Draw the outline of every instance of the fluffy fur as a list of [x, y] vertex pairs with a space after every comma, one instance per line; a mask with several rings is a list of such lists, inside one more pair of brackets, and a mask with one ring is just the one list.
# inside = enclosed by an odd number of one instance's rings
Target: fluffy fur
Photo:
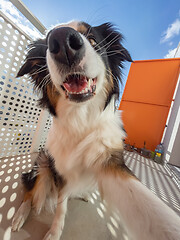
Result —
[[122, 35], [109, 23], [96, 27], [92, 27], [86, 23], [73, 21], [69, 23], [57, 26], [48, 33], [45, 39], [37, 40], [31, 45], [25, 62], [17, 75], [30, 74], [36, 89], [41, 93], [39, 102], [40, 106], [48, 109], [53, 116], [53, 123], [48, 134], [45, 150], [39, 155], [31, 172], [22, 176], [25, 189], [25, 194], [23, 202], [13, 219], [12, 228], [15, 231], [20, 229], [25, 221], [32, 207], [39, 212], [47, 204], [56, 209], [54, 219], [51, 227], [43, 240], [58, 240], [62, 232], [67, 205], [67, 198], [78, 195], [98, 187], [102, 198], [106, 200], [111, 207], [117, 208], [132, 239], [157, 240], [169, 239], [174, 240], [180, 239], [180, 218], [160, 200], [141, 184], [125, 165], [123, 158], [123, 140], [125, 135], [119, 113], [115, 110], [114, 105], [119, 93], [119, 83], [121, 79], [121, 69], [124, 61], [132, 61], [129, 53], [122, 45]]

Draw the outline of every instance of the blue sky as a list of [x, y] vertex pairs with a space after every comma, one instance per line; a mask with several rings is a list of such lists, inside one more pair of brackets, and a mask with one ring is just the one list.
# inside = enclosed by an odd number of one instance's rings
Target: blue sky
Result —
[[[180, 39], [180, 1], [172, 0], [102, 0], [93, 0], [89, 1], [77, 0], [37, 0], [39, 1], [31, 0], [24, 0], [24, 2], [27, 6], [39, 19], [47, 28], [54, 24], [61, 22], [65, 22], [74, 19], [87, 21], [93, 25], [97, 25], [107, 21], [115, 23], [123, 34], [125, 38], [125, 45], [129, 50], [134, 60], [147, 59], [164, 58], [168, 51], [176, 48]], [[166, 41], [162, 42], [162, 37], [168, 28], [179, 18], [178, 32], [177, 36], [176, 34]]]
[[[46, 28], [50, 28], [53, 25], [75, 19], [85, 21], [92, 25], [98, 25], [108, 21], [115, 24], [123, 34], [125, 38], [124, 43], [125, 47], [129, 50], [133, 60], [156, 59], [167, 57], [172, 57], [180, 40], [180, 0], [102, 0], [90, 0], [92, 1], [75, 0], [23, 0], [24, 3], [30, 10], [43, 24]], [[11, 7], [2, 3], [8, 0], [0, 0], [0, 9], [4, 6], [9, 10]], [[126, 65], [126, 68], [124, 72], [124, 77], [126, 78], [128, 73], [129, 65]]]

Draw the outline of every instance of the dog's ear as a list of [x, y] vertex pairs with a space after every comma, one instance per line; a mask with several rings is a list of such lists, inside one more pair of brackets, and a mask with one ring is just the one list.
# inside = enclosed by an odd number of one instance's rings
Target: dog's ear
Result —
[[33, 65], [31, 61], [27, 60], [25, 62], [21, 67], [18, 72], [16, 76], [17, 78], [29, 73], [30, 73]]
[[35, 41], [31, 44], [28, 46], [28, 50], [26, 58], [24, 63], [19, 70], [17, 74], [17, 77], [20, 77], [26, 74], [30, 74], [30, 76], [31, 76], [33, 72], [37, 71], [39, 67], [46, 65], [46, 53], [47, 47], [46, 40], [44, 39], [40, 39], [36, 41]]
[[27, 47], [29, 48], [27, 54], [24, 64], [21, 67], [17, 74], [17, 77], [20, 77], [26, 74], [29, 74], [33, 83], [34, 83], [34, 88], [36, 89], [40, 89], [41, 84], [43, 80], [47, 75], [48, 73], [46, 61], [46, 55], [47, 47], [46, 40], [44, 39], [40, 39], [36, 41], [35, 41]]
[[107, 106], [111, 99], [114, 94], [116, 95], [116, 99], [119, 99], [119, 82], [123, 82], [121, 80], [121, 70], [123, 67], [123, 62], [127, 61], [132, 62], [132, 58], [127, 50], [122, 44], [123, 37], [121, 33], [115, 29], [115, 27], [110, 23], [106, 23], [99, 26], [95, 27], [98, 32], [102, 35], [103, 40], [101, 41], [102, 45], [101, 46], [104, 52], [106, 52], [106, 56], [108, 60], [109, 69], [108, 74], [108, 76], [110, 71], [113, 79], [113, 84], [112, 89], [109, 93], [106, 103], [105, 107]]
[[47, 48], [46, 40], [44, 39], [40, 39], [36, 41], [29, 45], [29, 49], [24, 63], [17, 74], [17, 77], [20, 77], [26, 74], [28, 74], [31, 78], [32, 83], [34, 84], [34, 88], [37, 92], [41, 93], [38, 102], [39, 107], [48, 109], [51, 114], [55, 116], [56, 116], [55, 108], [53, 104], [53, 101], [50, 101], [48, 93], [52, 95], [53, 91], [55, 91], [55, 93], [53, 97], [57, 97], [57, 93], [54, 89], [54, 87], [50, 79], [49, 73], [46, 61], [46, 53], [48, 46]]

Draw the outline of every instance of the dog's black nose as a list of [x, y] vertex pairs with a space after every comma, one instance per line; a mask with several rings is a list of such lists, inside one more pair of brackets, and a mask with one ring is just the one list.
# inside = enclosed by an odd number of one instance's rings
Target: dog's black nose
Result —
[[48, 47], [51, 54], [54, 58], [57, 61], [64, 64], [69, 66], [76, 65], [81, 61], [84, 55], [85, 51], [84, 42], [82, 38], [79, 33], [72, 28], [68, 27], [60, 27], [60, 28], [53, 29], [49, 35], [48, 42]]

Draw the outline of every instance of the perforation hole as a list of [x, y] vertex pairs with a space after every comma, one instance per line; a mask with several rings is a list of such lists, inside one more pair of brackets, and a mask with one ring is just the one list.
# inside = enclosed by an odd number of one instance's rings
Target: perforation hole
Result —
[[0, 52], [5, 53], [5, 49], [4, 48], [0, 48]]
[[21, 52], [23, 48], [20, 46], [18, 46], [18, 48]]
[[10, 220], [13, 216], [15, 212], [15, 207], [11, 207], [8, 211], [7, 215], [7, 219]]
[[10, 51], [14, 52], [14, 48], [12, 47], [10, 47]]
[[18, 185], [18, 182], [14, 182], [12, 185], [12, 189], [16, 189]]
[[10, 39], [6, 36], [4, 36], [4, 40], [8, 41]]
[[7, 173], [9, 174], [12, 173], [12, 169], [10, 169], [12, 168], [8, 169]]
[[10, 197], [10, 202], [16, 201], [15, 200], [17, 197], [17, 193], [13, 193]]
[[15, 59], [18, 63], [19, 60], [19, 57], [16, 56]]
[[0, 22], [3, 23], [4, 23], [4, 20], [1, 16], [0, 18]]
[[16, 35], [13, 35], [13, 39], [16, 40], [18, 39]]
[[13, 56], [11, 52], [10, 54], [8, 51], [8, 56], [11, 57]]
[[9, 187], [7, 184], [4, 188], [3, 186], [2, 193], [6, 193], [8, 191]]
[[12, 29], [12, 25], [8, 23], [8, 25], [7, 23], [8, 28]]
[[0, 201], [0, 208], [2, 208], [6, 202], [6, 198], [4, 196]]
[[15, 41], [11, 41], [11, 43], [13, 46], [17, 46], [16, 45]]
[[2, 42], [2, 45], [5, 47], [7, 47], [7, 43], [6, 42]]
[[10, 31], [6, 29], [6, 31], [5, 29], [6, 34], [10, 35]]

